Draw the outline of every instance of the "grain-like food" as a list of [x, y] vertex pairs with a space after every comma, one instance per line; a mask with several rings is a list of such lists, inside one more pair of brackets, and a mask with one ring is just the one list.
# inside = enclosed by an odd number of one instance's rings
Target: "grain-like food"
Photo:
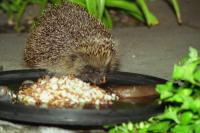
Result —
[[84, 82], [79, 79], [72, 76], [62, 76], [60, 77], [45, 77], [40, 79], [35, 83], [31, 85], [22, 85], [19, 92], [17, 93], [17, 97], [18, 101], [26, 105], [35, 105], [39, 107], [54, 108], [86, 108], [90, 107], [95, 108], [106, 107], [113, 104], [114, 101], [118, 100], [118, 97], [114, 94], [108, 93], [104, 90], [96, 86]]

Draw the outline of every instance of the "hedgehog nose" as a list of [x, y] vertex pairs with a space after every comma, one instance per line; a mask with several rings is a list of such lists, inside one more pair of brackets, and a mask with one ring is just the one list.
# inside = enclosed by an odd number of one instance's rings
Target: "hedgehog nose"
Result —
[[102, 83], [106, 83], [106, 76], [105, 75], [101, 77], [100, 82]]
[[93, 82], [96, 82], [94, 83], [98, 85], [106, 83], [106, 76], [103, 76], [98, 78]]

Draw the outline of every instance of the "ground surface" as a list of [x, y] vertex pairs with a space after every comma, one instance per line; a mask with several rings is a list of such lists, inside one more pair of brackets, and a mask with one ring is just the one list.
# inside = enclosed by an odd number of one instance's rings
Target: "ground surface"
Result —
[[[182, 26], [177, 25], [175, 17], [173, 13], [167, 4], [158, 0], [149, 4], [150, 6], [155, 13], [157, 15], [161, 22], [159, 26], [150, 28], [146, 27], [129, 28], [125, 28], [113, 29], [112, 32], [118, 43], [121, 57], [121, 70], [131, 72], [146, 74], [160, 77], [170, 79], [173, 64], [180, 60], [183, 55], [186, 55], [190, 46], [194, 47], [200, 51], [200, 15], [197, 14], [200, 13], [200, 7], [199, 9], [200, 1], [198, 0], [184, 0], [180, 1], [182, 9], [183, 21], [184, 22]], [[23, 57], [23, 50], [26, 40], [27, 34], [0, 34], [0, 65], [3, 65], [5, 70], [20, 69], [25, 68], [22, 57]]]

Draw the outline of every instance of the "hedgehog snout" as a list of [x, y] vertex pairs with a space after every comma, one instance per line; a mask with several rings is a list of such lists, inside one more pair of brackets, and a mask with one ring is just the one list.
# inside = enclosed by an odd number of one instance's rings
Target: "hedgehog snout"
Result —
[[79, 78], [80, 78], [84, 81], [99, 85], [100, 84], [102, 84], [106, 82], [106, 73], [102, 71], [100, 71], [97, 69], [95, 69], [91, 67], [86, 67], [82, 73], [80, 73]]
[[106, 76], [104, 75], [99, 76], [94, 77], [93, 81], [92, 79], [92, 83], [99, 85], [102, 84], [106, 83]]
[[98, 85], [102, 84], [106, 82], [106, 76], [105, 75], [101, 75], [93, 73], [94, 74], [88, 73], [84, 73], [86, 74], [83, 74], [79, 76], [78, 77], [83, 80], [83, 81], [92, 83]]

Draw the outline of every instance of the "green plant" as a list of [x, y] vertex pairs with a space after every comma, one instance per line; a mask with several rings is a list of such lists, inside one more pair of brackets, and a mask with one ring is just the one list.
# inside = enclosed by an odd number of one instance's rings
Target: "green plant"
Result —
[[[108, 12], [108, 9], [111, 8], [117, 8], [126, 12], [126, 13], [131, 15], [142, 22], [145, 22], [145, 16], [143, 15], [146, 14], [148, 22], [148, 25], [154, 25], [158, 24], [158, 20], [157, 19], [148, 9], [146, 3], [142, 0], [137, 0], [137, 2], [133, 2], [129, 0], [70, 0], [71, 2], [76, 3], [86, 8], [90, 14], [91, 14], [97, 18], [105, 24], [108, 28], [112, 28], [112, 20]], [[145, 9], [145, 11], [144, 14], [143, 14], [142, 10], [140, 10], [142, 9]], [[141, 4], [141, 9], [140, 9], [140, 8], [139, 4], [140, 6]], [[153, 21], [152, 19], [153, 17]]]
[[179, 0], [171, 0], [171, 3], [174, 9], [176, 16], [177, 16], [177, 20], [179, 24], [182, 24], [182, 20], [180, 11], [180, 7], [178, 1]]
[[24, 13], [25, 10], [28, 3], [28, 1], [18, 0], [3, 0], [2, 2], [1, 0], [0, 7], [7, 15], [8, 17], [8, 22], [10, 25], [14, 25], [15, 22], [15, 28], [18, 32], [19, 28], [20, 22]]
[[[105, 24], [108, 28], [112, 28], [112, 20], [108, 13], [108, 9], [111, 8], [117, 8], [124, 11], [128, 14], [134, 17], [144, 23], [147, 23], [148, 26], [153, 26], [158, 24], [159, 22], [159, 21], [153, 13], [149, 10], [145, 0], [135, 0], [135, 2], [134, 2], [130, 0], [70, 0], [70, 1], [78, 4], [87, 9], [90, 14], [91, 14], [97, 18]], [[173, 6], [178, 19], [178, 22], [181, 23], [182, 21], [181, 22], [180, 10], [179, 5], [177, 0], [171, 0], [170, 3]]]
[[129, 123], [116, 126], [112, 127], [109, 131], [109, 133], [122, 133], [122, 131], [125, 133], [150, 133], [148, 132], [157, 133], [200, 133], [200, 66], [200, 58], [196, 49], [190, 47], [189, 51], [189, 55], [182, 60], [179, 64], [174, 66], [172, 77], [172, 81], [169, 81], [165, 84], [157, 85], [156, 89], [160, 96], [159, 102], [165, 105], [165, 109], [163, 113], [151, 118], [147, 121], [138, 123], [133, 123], [129, 122]]
[[0, 1], [0, 9], [7, 14], [8, 18], [8, 24], [10, 25], [14, 25], [14, 29], [19, 32], [21, 29], [21, 22], [24, 14], [26, 10], [26, 9], [29, 5], [36, 4], [40, 6], [40, 11], [41, 13], [44, 9], [45, 10], [47, 3], [49, 2], [55, 5], [60, 4], [62, 0], [49, 0], [51, 1], [45, 0], [4, 0]]
[[[8, 18], [8, 22], [10, 25], [14, 25], [16, 31], [20, 31], [21, 29], [21, 23], [24, 13], [29, 5], [36, 4], [40, 6], [40, 12], [43, 12], [46, 8], [48, 3], [55, 4], [53, 5], [58, 5], [65, 1], [70, 1], [74, 3], [78, 4], [83, 7], [86, 8], [89, 13], [94, 16], [99, 20], [103, 22], [108, 28], [112, 28], [112, 20], [110, 15], [108, 11], [110, 7], [111, 8], [117, 8], [134, 17], [140, 21], [147, 24], [148, 26], [152, 26], [156, 25], [160, 22], [159, 21], [156, 17], [148, 8], [147, 4], [147, 0], [134, 0], [136, 1], [128, 0], [0, 0], [0, 10], [4, 11], [7, 14]], [[179, 5], [177, 0], [170, 0], [170, 3], [173, 7], [177, 17], [178, 22], [182, 24]]]

